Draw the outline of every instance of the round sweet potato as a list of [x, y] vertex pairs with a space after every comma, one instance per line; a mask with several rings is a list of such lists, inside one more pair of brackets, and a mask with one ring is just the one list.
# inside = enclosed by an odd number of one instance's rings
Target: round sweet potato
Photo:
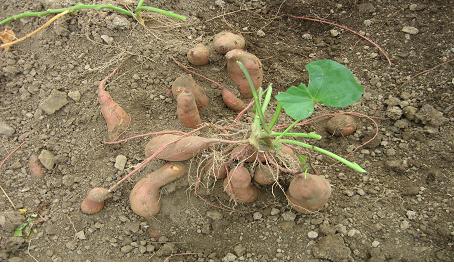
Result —
[[347, 136], [351, 135], [355, 132], [357, 128], [357, 124], [355, 120], [352, 116], [344, 114], [338, 114], [328, 120], [326, 124], [326, 130], [331, 134], [337, 136]]
[[324, 176], [308, 174], [303, 173], [295, 176], [290, 183], [287, 193], [287, 197], [289, 202], [293, 209], [301, 213], [311, 213], [318, 210], [322, 209], [329, 199], [331, 195], [332, 190], [329, 182]]
[[228, 176], [224, 180], [224, 189], [230, 197], [232, 199], [237, 202], [244, 203], [249, 203], [253, 202], [257, 199], [259, 191], [252, 183], [252, 179], [250, 174], [248, 170], [243, 166], [239, 165], [229, 172]]
[[205, 65], [209, 63], [209, 50], [204, 44], [200, 43], [188, 51], [187, 56], [189, 62], [194, 65], [198, 66]]
[[275, 180], [271, 171], [269, 167], [260, 163], [259, 163], [257, 167], [255, 168], [254, 179], [255, 182], [261, 185], [270, 185], [274, 183], [276, 181]]
[[87, 193], [87, 195], [81, 204], [81, 211], [86, 214], [95, 214], [99, 212], [103, 209], [105, 200], [109, 197], [109, 192], [108, 190], [104, 188], [97, 187], [92, 189]]
[[230, 51], [234, 49], [244, 49], [245, 45], [245, 40], [243, 36], [226, 31], [222, 31], [214, 36], [213, 42], [213, 46], [216, 52], [220, 53], [221, 54], [225, 54]]

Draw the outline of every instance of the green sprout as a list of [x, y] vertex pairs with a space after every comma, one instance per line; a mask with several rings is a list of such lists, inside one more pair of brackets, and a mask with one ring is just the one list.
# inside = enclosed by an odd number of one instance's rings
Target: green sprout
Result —
[[138, 3], [134, 12], [128, 10], [112, 4], [85, 4], [79, 3], [69, 7], [63, 8], [54, 9], [50, 9], [43, 11], [28, 11], [11, 16], [0, 20], [0, 25], [4, 25], [8, 24], [13, 21], [24, 18], [29, 17], [42, 17], [47, 16], [53, 14], [58, 14], [67, 11], [70, 13], [76, 12], [82, 10], [112, 10], [124, 15], [133, 17], [140, 21], [142, 11], [157, 13], [174, 19], [186, 21], [187, 17], [186, 16], [180, 15], [173, 12], [149, 6], [144, 5], [144, 0], [138, 0]]
[[[307, 86], [302, 83], [298, 87], [292, 86], [287, 91], [278, 93], [276, 97], [277, 102], [276, 109], [269, 123], [265, 117], [265, 113], [267, 113], [272, 93], [272, 84], [264, 91], [260, 88], [255, 88], [250, 75], [245, 66], [240, 61], [236, 61], [247, 80], [253, 96], [255, 114], [252, 126], [252, 131], [249, 141], [256, 149], [265, 151], [270, 150], [274, 150], [283, 144], [292, 145], [305, 148], [330, 157], [340, 162], [346, 166], [358, 172], [363, 173], [367, 172], [361, 166], [325, 149], [306, 143], [300, 140], [295, 140], [292, 138], [304, 138], [320, 140], [321, 136], [314, 132], [306, 133], [290, 131], [299, 123], [307, 118], [314, 112], [314, 107], [316, 103], [331, 107], [341, 108], [346, 107], [358, 101], [362, 96], [364, 89], [356, 80], [350, 70], [344, 66], [332, 60], [320, 60], [309, 63], [306, 67], [308, 71], [310, 79]], [[272, 131], [278, 121], [283, 109], [294, 121], [283, 132]], [[301, 162], [303, 170], [308, 171], [303, 165]]]

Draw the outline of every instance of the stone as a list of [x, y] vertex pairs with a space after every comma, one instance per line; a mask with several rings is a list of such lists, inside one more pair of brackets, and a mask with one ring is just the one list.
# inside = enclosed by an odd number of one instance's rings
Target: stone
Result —
[[381, 242], [374, 240], [371, 245], [372, 245], [372, 247], [376, 248], [377, 247], [381, 244], [379, 243]]
[[49, 170], [52, 170], [55, 165], [55, 157], [50, 151], [46, 150], [42, 150], [39, 156], [38, 157], [39, 160], [44, 167]]
[[237, 256], [235, 256], [235, 255], [231, 253], [227, 253], [225, 257], [222, 260], [222, 261], [227, 262], [232, 262], [236, 260]]
[[254, 220], [258, 220], [262, 219], [262, 215], [263, 217], [262, 213], [258, 212], [256, 212], [253, 214], [253, 218]]
[[340, 35], [340, 32], [339, 31], [335, 29], [331, 29], [330, 31], [330, 35], [333, 37], [336, 37]]
[[400, 107], [396, 106], [391, 106], [393, 107], [388, 107], [386, 114], [387, 116], [393, 120], [397, 120], [400, 119], [403, 113], [402, 109]]
[[309, 231], [307, 235], [309, 239], [316, 239], [318, 237], [318, 233], [315, 231]]
[[115, 164], [114, 167], [119, 170], [121, 171], [124, 170], [125, 166], [127, 162], [127, 157], [123, 155], [118, 155], [115, 160]]
[[86, 238], [84, 230], [82, 230], [80, 231], [75, 234], [76, 238], [78, 238], [80, 240], [85, 240]]
[[59, 110], [68, 103], [67, 97], [66, 93], [59, 91], [54, 89], [51, 93], [39, 106], [39, 108], [45, 112], [47, 114], [52, 114]]
[[114, 13], [111, 17], [111, 21], [112, 22], [108, 23], [108, 27], [112, 28], [113, 29], [118, 29], [122, 30], [130, 28], [130, 23], [128, 19], [126, 17], [115, 14]]
[[282, 213], [282, 217], [284, 221], [288, 221], [293, 222], [296, 218], [296, 214], [291, 211], [287, 211], [287, 212]]
[[405, 33], [407, 33], [411, 35], [415, 35], [419, 33], [419, 31], [416, 27], [408, 26], [404, 26], [401, 31]]
[[126, 245], [124, 246], [119, 250], [123, 253], [128, 253], [133, 250], [133, 247], [130, 245]]
[[236, 245], [234, 248], [234, 251], [237, 256], [239, 257], [243, 256], [246, 252], [246, 248], [243, 245], [239, 244], [240, 245]]
[[206, 215], [211, 219], [217, 221], [217, 220], [221, 220], [223, 217], [222, 213], [218, 211], [214, 210], [210, 210], [208, 211], [207, 211]]
[[270, 213], [273, 217], [274, 216], [280, 213], [280, 210], [276, 208], [272, 208]]
[[347, 232], [348, 237], [353, 237], [357, 234], [361, 234], [359, 233], [361, 232], [356, 229], [352, 229]]
[[417, 212], [413, 211], [410, 210], [406, 212], [406, 215], [409, 220], [413, 220], [416, 219], [416, 213]]
[[337, 234], [333, 235], [328, 235], [322, 238], [317, 242], [312, 250], [314, 257], [321, 259], [326, 259], [332, 261], [346, 261], [351, 260], [351, 250], [346, 245], [341, 235]]
[[367, 27], [371, 26], [372, 24], [372, 20], [367, 19], [363, 21], [363, 24]]
[[400, 224], [400, 228], [403, 230], [405, 230], [409, 228], [410, 226], [409, 222], [405, 220]]
[[15, 129], [10, 126], [9, 125], [5, 123], [0, 121], [0, 135], [4, 135], [8, 137], [12, 136], [14, 134], [15, 130]]
[[107, 35], [101, 35], [100, 38], [107, 44], [112, 44], [114, 40], [113, 37], [111, 37]]
[[256, 34], [258, 35], [256, 36], [262, 37], [266, 36], [266, 33], [262, 30], [258, 30]]
[[68, 97], [75, 101], [75, 102], [79, 102], [81, 98], [81, 95], [79, 91], [71, 91], [69, 92], [68, 93]]

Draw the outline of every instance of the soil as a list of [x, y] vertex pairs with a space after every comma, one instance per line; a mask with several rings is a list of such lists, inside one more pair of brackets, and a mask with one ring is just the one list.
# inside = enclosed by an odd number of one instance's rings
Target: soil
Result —
[[[146, 29], [132, 19], [108, 12], [88, 11], [66, 16], [45, 31], [0, 54], [0, 154], [2, 158], [21, 143], [26, 142], [2, 167], [0, 184], [17, 208], [27, 209], [26, 215], [36, 214], [29, 236], [13, 237], [13, 230], [24, 221], [24, 216], [12, 208], [4, 193], [0, 194], [0, 260], [21, 261], [160, 261], [244, 261], [454, 261], [454, 179], [452, 173], [454, 158], [454, 63], [448, 61], [454, 57], [453, 34], [454, 1], [448, 0], [379, 1], [341, 0], [301, 1], [173, 0], [145, 2], [189, 16], [188, 23], [179, 23], [156, 15], [146, 16]], [[105, 145], [106, 129], [97, 101], [97, 85], [113, 68], [120, 66], [119, 72], [108, 85], [108, 90], [116, 101], [133, 117], [127, 135], [170, 129], [183, 129], [176, 118], [176, 104], [169, 91], [171, 82], [184, 71], [171, 61], [172, 56], [187, 65], [186, 51], [200, 41], [208, 44], [214, 35], [223, 30], [241, 32], [247, 40], [247, 49], [262, 59], [265, 72], [265, 84], [272, 83], [278, 91], [308, 80], [303, 66], [312, 60], [326, 58], [336, 60], [348, 66], [367, 90], [362, 101], [348, 109], [373, 117], [379, 124], [379, 136], [353, 153], [354, 148], [372, 137], [375, 128], [368, 119], [361, 119], [356, 134], [346, 137], [334, 137], [326, 133], [321, 122], [300, 130], [315, 130], [324, 136], [317, 144], [357, 162], [367, 170], [367, 174], [355, 173], [325, 157], [312, 156], [314, 168], [328, 178], [333, 188], [332, 198], [324, 209], [312, 215], [297, 214], [289, 207], [282, 192], [278, 190], [272, 195], [269, 188], [263, 188], [258, 202], [247, 205], [235, 205], [227, 200], [221, 190], [197, 198], [183, 179], [166, 187], [163, 193], [161, 212], [152, 220], [143, 220], [131, 211], [128, 200], [129, 192], [137, 180], [164, 163], [156, 160], [116, 192], [99, 214], [88, 216], [80, 212], [79, 205], [88, 190], [96, 186], [108, 187], [144, 158], [144, 147], [148, 137], [117, 145]], [[0, 18], [28, 10], [40, 10], [73, 4], [73, 0], [61, 1], [21, 1], [5, 0], [0, 3]], [[218, 88], [199, 78], [199, 83], [207, 88], [211, 103], [201, 118], [207, 122], [225, 121], [236, 114], [224, 107]], [[290, 18], [287, 14], [327, 18], [361, 32], [375, 41], [391, 56], [392, 66], [372, 44], [345, 30], [324, 24]], [[203, 74], [234, 89], [225, 72], [225, 61], [221, 55], [213, 55], [209, 65], [196, 68]], [[46, 18], [27, 18], [9, 24], [19, 37], [43, 24]], [[40, 155], [43, 150], [48, 161], [44, 176], [31, 176], [27, 165], [31, 155]], [[54, 113], [42, 111], [51, 93], [58, 102]], [[114, 165], [118, 154], [127, 157], [126, 169], [118, 170]], [[332, 111], [321, 107], [315, 115]]]

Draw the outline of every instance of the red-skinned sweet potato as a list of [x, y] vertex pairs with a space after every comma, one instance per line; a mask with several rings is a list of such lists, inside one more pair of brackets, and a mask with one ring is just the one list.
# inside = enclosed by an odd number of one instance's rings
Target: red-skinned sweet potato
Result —
[[108, 190], [104, 188], [97, 187], [92, 189], [87, 193], [87, 195], [84, 199], [81, 204], [81, 211], [86, 214], [95, 214], [99, 212], [103, 209], [105, 200], [109, 197], [109, 193], [110, 194]]
[[275, 180], [271, 171], [270, 170], [269, 166], [259, 163], [255, 169], [254, 176], [254, 180], [257, 184], [264, 185], [270, 185], [274, 183], [276, 181]]
[[258, 197], [259, 192], [257, 188], [252, 184], [252, 179], [250, 174], [248, 170], [243, 166], [239, 165], [229, 172], [227, 178], [224, 179], [224, 189], [230, 197], [232, 199], [237, 202], [244, 203], [250, 203], [255, 201]]
[[221, 93], [222, 95], [223, 100], [227, 107], [235, 111], [236, 112], [241, 112], [245, 107], [246, 109], [247, 104], [246, 104], [233, 93], [233, 92], [226, 88], [223, 88]]
[[184, 127], [191, 128], [196, 128], [202, 123], [195, 99], [192, 93], [186, 91], [182, 91], [177, 97], [177, 116], [179, 120]]
[[332, 190], [328, 180], [324, 176], [308, 174], [303, 173], [295, 176], [291, 182], [287, 192], [287, 197], [290, 204], [292, 208], [299, 212], [304, 213], [311, 213], [318, 210], [322, 209], [329, 199], [331, 195]]
[[194, 47], [189, 50], [187, 54], [187, 58], [190, 63], [194, 65], [199, 66], [205, 65], [209, 63], [209, 50], [204, 44], [200, 43]]
[[338, 114], [328, 120], [326, 124], [326, 130], [331, 134], [337, 136], [347, 136], [351, 135], [355, 132], [357, 128], [357, 124], [355, 120], [351, 115], [342, 114]]
[[257, 89], [261, 87], [263, 80], [263, 71], [261, 61], [254, 55], [242, 50], [236, 49], [228, 52], [225, 56], [227, 60], [227, 70], [231, 79], [238, 85], [240, 93], [243, 97], [248, 98], [252, 98], [252, 93], [249, 87], [249, 85], [243, 73], [237, 63], [238, 60], [243, 64], [248, 71], [252, 79], [255, 89]]
[[130, 205], [133, 212], [142, 217], [149, 219], [159, 213], [160, 209], [160, 188], [170, 183], [183, 176], [187, 171], [186, 166], [181, 163], [174, 162], [172, 163], [168, 163], [157, 170], [151, 173], [137, 182], [130, 194]]
[[182, 75], [177, 78], [172, 84], [172, 93], [175, 99], [184, 91], [192, 93], [195, 99], [198, 109], [201, 110], [207, 107], [209, 103], [209, 99], [206, 93], [204, 88], [197, 84], [191, 74]]
[[216, 52], [220, 53], [221, 54], [225, 54], [230, 51], [234, 49], [244, 49], [245, 45], [245, 40], [243, 36], [226, 31], [222, 31], [214, 36], [213, 42], [213, 46]]

